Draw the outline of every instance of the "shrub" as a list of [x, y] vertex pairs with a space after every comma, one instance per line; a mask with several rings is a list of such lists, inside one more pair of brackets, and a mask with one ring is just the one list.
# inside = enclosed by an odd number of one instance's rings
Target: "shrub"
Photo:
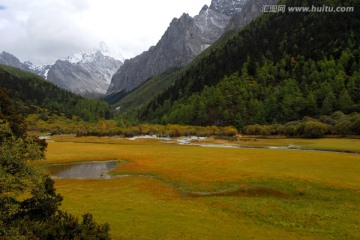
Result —
[[347, 135], [351, 134], [351, 131], [352, 123], [348, 120], [345, 119], [340, 121], [335, 125], [335, 133], [339, 134], [345, 136], [343, 135]]
[[309, 122], [304, 123], [304, 135], [302, 136], [309, 138], [317, 138], [324, 137], [327, 132], [328, 132], [328, 128], [327, 125], [320, 122], [313, 121], [309, 121]]
[[254, 125], [249, 125], [244, 128], [244, 133], [247, 135], [260, 135], [261, 129], [262, 127], [260, 125], [256, 124]]
[[360, 135], [360, 118], [359, 118], [355, 120], [351, 126], [351, 130], [352, 134]]

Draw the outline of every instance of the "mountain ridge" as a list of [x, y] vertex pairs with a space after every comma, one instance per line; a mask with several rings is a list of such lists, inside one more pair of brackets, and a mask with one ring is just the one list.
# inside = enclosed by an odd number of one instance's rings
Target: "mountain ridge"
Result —
[[[201, 59], [204, 55], [208, 55], [212, 48], [224, 43], [229, 36], [238, 29], [240, 29], [253, 20], [253, 19], [261, 14], [261, 8], [253, 6], [260, 6], [263, 4], [273, 4], [277, 2], [277, 0], [248, 0], [243, 6], [243, 10], [231, 17], [225, 31], [220, 38], [194, 58], [191, 62], [182, 68], [175, 71], [174, 69], [167, 71], [147, 80], [139, 86], [127, 93], [125, 91], [115, 94], [106, 96], [104, 99], [120, 109], [120, 114], [124, 114], [126, 115], [130, 112], [134, 112], [134, 110], [154, 99], [158, 95], [174, 84], [177, 79]], [[209, 7], [205, 5], [200, 12], [207, 11]], [[171, 73], [168, 75], [165, 73], [167, 72]]]
[[[0, 64], [2, 64], [13, 67], [36, 74], [59, 86], [64, 89], [72, 91], [74, 93], [79, 94], [85, 97], [94, 98], [100, 98], [105, 94], [110, 83], [113, 75], [122, 64], [123, 57], [119, 54], [110, 51], [104, 42], [100, 42], [98, 47], [88, 51], [79, 51], [70, 56], [65, 59], [59, 59], [52, 65], [35, 65], [29, 61], [21, 62], [18, 58], [11, 54], [4, 51], [0, 55]], [[120, 60], [115, 58], [115, 57], [120, 58]]]
[[[174, 18], [171, 22], [168, 28], [162, 37], [156, 45], [149, 48], [149, 50], [129, 60], [125, 61], [123, 66], [114, 75], [110, 86], [107, 92], [108, 95], [114, 94], [118, 92], [124, 91], [128, 92], [142, 84], [146, 80], [162, 73], [169, 69], [183, 67], [189, 63], [200, 53], [216, 41], [222, 34], [230, 18], [230, 16], [222, 12], [232, 13], [247, 1], [221, 0], [213, 0], [209, 8], [206, 4], [194, 18], [185, 13], [179, 18]], [[231, 2], [236, 4], [230, 5]]]
[[92, 55], [86, 55], [87, 59], [74, 63], [67, 60], [58, 60], [50, 69], [48, 73], [48, 80], [62, 88], [85, 97], [98, 98], [105, 95], [112, 76], [117, 70], [121, 66], [122, 62], [103, 55], [100, 51], [99, 51]]
[[3, 51], [0, 55], [0, 64], [1, 64], [21, 69], [22, 70], [36, 74], [46, 79], [48, 70], [50, 69], [51, 65], [35, 65], [29, 61], [26, 61], [22, 63], [17, 57], [12, 54], [5, 51]]

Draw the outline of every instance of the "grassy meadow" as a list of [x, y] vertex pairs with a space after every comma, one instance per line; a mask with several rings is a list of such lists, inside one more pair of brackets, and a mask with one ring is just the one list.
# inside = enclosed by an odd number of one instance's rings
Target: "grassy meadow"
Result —
[[[109, 222], [111, 226], [111, 233], [114, 239], [360, 239], [360, 154], [310, 151], [295, 151], [275, 149], [250, 149], [212, 148], [162, 143], [157, 140], [141, 139], [134, 141], [111, 137], [91, 137], [55, 136], [53, 142], [49, 142], [46, 160], [40, 163], [58, 163], [116, 159], [121, 161], [112, 174], [123, 176], [109, 180], [76, 180], [56, 179], [56, 188], [64, 197], [63, 208], [79, 216], [85, 212], [91, 212], [99, 222]], [[246, 141], [246, 143], [264, 146], [278, 146], [297, 145], [314, 149], [360, 151], [360, 140], [336, 139], [305, 140], [300, 139], [273, 139], [269, 140]], [[210, 140], [216, 142], [221, 140]]]

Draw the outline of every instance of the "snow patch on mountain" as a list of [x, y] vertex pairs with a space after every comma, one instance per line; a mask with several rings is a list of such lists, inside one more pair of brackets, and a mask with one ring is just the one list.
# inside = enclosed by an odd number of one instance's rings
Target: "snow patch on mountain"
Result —
[[248, 0], [212, 0], [210, 7], [210, 9], [212, 9], [223, 14], [230, 16], [234, 15], [236, 13], [241, 11], [242, 7], [246, 4]]
[[[94, 62], [98, 60], [100, 58], [104, 56], [112, 58], [119, 61], [123, 62], [124, 60], [123, 56], [121, 54], [111, 50], [106, 44], [105, 42], [100, 42], [98, 47], [90, 50], [91, 51], [79, 51], [70, 56], [65, 59], [71, 63], [85, 63]], [[101, 53], [101, 57], [100, 55], [99, 53]]]
[[101, 42], [98, 47], [89, 51], [79, 51], [64, 60], [58, 60], [51, 68], [48, 72], [47, 79], [60, 87], [81, 95], [86, 97], [95, 98], [104, 96], [110, 84], [112, 77], [122, 64], [123, 59], [121, 55], [113, 52], [108, 48], [104, 42]]
[[35, 65], [29, 61], [25, 61], [24, 63], [20, 62], [20, 60], [18, 58], [11, 54], [4, 51], [0, 54], [0, 64], [2, 64], [13, 67], [18, 68], [25, 71], [33, 73], [39, 75], [44, 78], [46, 78], [45, 72], [52, 66], [48, 65]]

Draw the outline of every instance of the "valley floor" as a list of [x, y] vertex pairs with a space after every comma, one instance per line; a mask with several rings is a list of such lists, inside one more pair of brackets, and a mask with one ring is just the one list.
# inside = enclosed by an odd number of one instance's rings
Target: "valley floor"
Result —
[[[88, 137], [76, 138], [72, 136], [56, 136], [49, 143], [47, 159], [40, 164], [108, 160], [121, 160], [112, 174], [118, 177], [108, 180], [90, 180], [56, 179], [57, 191], [64, 196], [63, 208], [79, 216], [85, 212], [92, 212], [98, 222], [109, 222], [111, 226], [111, 233], [114, 239], [359, 239], [360, 233], [360, 174], [360, 154], [318, 151], [296, 151], [278, 148], [216, 148], [177, 144], [172, 142], [164, 143], [154, 139], [137, 139], [131, 142], [129, 139]], [[259, 140], [240, 141], [235, 143], [251, 146], [287, 146], [291, 145], [323, 150], [360, 151], [360, 139], [329, 139], [311, 140], [297, 139]], [[222, 140], [206, 139], [202, 143], [213, 143], [230, 144]]]

